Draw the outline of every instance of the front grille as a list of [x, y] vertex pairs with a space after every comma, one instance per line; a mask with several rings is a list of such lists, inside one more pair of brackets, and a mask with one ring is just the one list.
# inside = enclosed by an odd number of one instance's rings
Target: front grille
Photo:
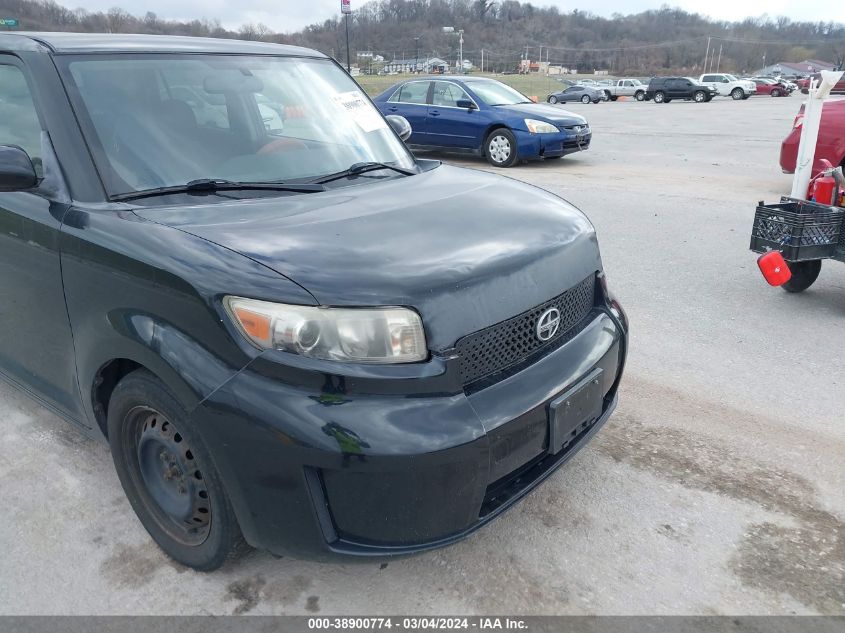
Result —
[[577, 125], [562, 125], [558, 126], [561, 131], [572, 133], [585, 134], [589, 133], [589, 124], [579, 124]]
[[[460, 369], [464, 386], [497, 373], [517, 364], [543, 349], [552, 349], [573, 336], [578, 325], [582, 323], [595, 305], [595, 275], [592, 274], [577, 285], [548, 301], [507, 320], [464, 337], [457, 342], [455, 349], [460, 358]], [[537, 321], [543, 312], [553, 307], [560, 311], [560, 325], [555, 335], [547, 341], [540, 341], [536, 334]]]

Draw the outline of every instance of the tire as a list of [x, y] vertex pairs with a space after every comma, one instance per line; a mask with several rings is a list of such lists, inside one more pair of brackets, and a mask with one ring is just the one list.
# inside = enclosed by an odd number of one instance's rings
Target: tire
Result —
[[589, 95], [584, 95], [583, 97], [582, 95], [581, 101], [582, 103], [587, 104], [591, 102], [591, 97], [590, 99]]
[[611, 101], [616, 102], [618, 100], [618, 96], [611, 96], [610, 99]]
[[108, 406], [108, 434], [115, 468], [127, 497], [139, 519], [153, 539], [165, 553], [178, 562], [199, 571], [212, 571], [243, 552], [247, 548], [225, 489], [203, 440], [189, 422], [189, 416], [173, 394], [158, 378], [143, 369], [129, 373], [114, 389]]
[[792, 274], [791, 279], [781, 286], [786, 291], [792, 293], [802, 292], [811, 286], [817, 279], [821, 269], [822, 260], [811, 260], [800, 262], [787, 262]]
[[704, 91], [696, 91], [693, 96], [693, 100], [697, 103], [701, 103], [706, 101], [706, 95]]
[[664, 92], [660, 91], [659, 91], [654, 94], [653, 99], [655, 103], [662, 103], [666, 102], [666, 97]]
[[486, 138], [484, 147], [485, 155], [488, 161], [492, 166], [504, 168], [510, 167], [518, 160], [516, 139], [513, 133], [507, 128], [496, 128]]
[[639, 91], [635, 93], [635, 99], [638, 101], [644, 101], [645, 99], [645, 94], [643, 91]]
[[776, 89], [773, 89], [770, 94], [771, 94], [772, 97], [777, 97], [781, 96], [781, 94], [780, 90]]
[[558, 102], [557, 97], [554, 95], [550, 95], [548, 98], [548, 103], [553, 104], [557, 104]]
[[607, 101], [611, 99], [612, 97], [610, 91], [606, 90], [603, 91], [604, 96], [604, 100]]
[[741, 88], [737, 87], [738, 88], [733, 89], [730, 94], [733, 100], [739, 100], [744, 98], [744, 92]]

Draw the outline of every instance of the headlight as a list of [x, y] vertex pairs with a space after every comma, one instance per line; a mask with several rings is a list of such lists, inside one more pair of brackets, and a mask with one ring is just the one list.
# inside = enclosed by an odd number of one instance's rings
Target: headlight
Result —
[[329, 308], [281, 304], [229, 296], [224, 299], [225, 308], [241, 331], [253, 344], [262, 349], [275, 349], [311, 357], [330, 360], [371, 363], [407, 363], [425, 360], [427, 356], [426, 343], [421, 319], [416, 312], [403, 308]]
[[559, 131], [557, 127], [549, 123], [543, 121], [531, 119], [525, 119], [524, 121], [529, 132], [536, 134], [551, 133], [558, 133]]

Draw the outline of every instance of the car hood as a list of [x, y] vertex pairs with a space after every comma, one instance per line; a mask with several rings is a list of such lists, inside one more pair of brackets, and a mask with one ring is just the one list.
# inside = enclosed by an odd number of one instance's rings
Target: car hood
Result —
[[[417, 176], [386, 179], [354, 186], [347, 186], [322, 193], [244, 200], [198, 206], [139, 208], [134, 213], [146, 219], [168, 225], [238, 252], [269, 267], [306, 288], [320, 305], [353, 306], [401, 305], [415, 307], [423, 317], [430, 349], [441, 350], [452, 346], [459, 337], [514, 316], [557, 295], [602, 268], [594, 228], [581, 212], [552, 194], [511, 179], [479, 171], [441, 165]], [[237, 295], [239, 288], [223, 288], [220, 292]]]
[[527, 103], [503, 106], [494, 106], [498, 110], [505, 110], [514, 115], [529, 118], [538, 118], [559, 125], [584, 125], [588, 123], [584, 117], [577, 114], [548, 104], [538, 103]]

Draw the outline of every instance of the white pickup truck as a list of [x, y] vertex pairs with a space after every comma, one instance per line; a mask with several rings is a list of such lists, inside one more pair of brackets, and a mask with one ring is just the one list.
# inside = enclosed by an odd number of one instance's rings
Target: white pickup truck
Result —
[[716, 89], [719, 95], [724, 96], [730, 96], [735, 100], [746, 99], [756, 92], [756, 85], [754, 81], [737, 79], [733, 74], [711, 73], [700, 75], [699, 83]]
[[630, 97], [634, 97], [639, 101], [643, 101], [648, 86], [637, 79], [620, 79], [609, 85], [599, 85], [594, 87], [602, 90], [606, 93], [608, 100], [615, 101], [621, 96]]

